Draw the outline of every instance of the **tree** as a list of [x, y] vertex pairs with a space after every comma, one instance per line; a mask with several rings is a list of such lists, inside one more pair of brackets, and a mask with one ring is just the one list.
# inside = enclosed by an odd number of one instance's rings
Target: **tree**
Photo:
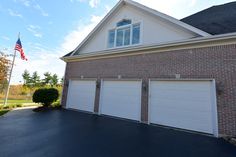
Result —
[[31, 84], [31, 80], [30, 73], [27, 71], [29, 70], [24, 70], [24, 73], [22, 75], [24, 81], [24, 85], [29, 86], [30, 82]]
[[44, 79], [42, 81], [44, 85], [47, 85], [51, 83], [52, 78], [51, 73], [47, 72], [45, 73], [44, 74]]
[[57, 74], [54, 74], [51, 79], [51, 83], [53, 83], [50, 85], [56, 86], [58, 83], [58, 78]]
[[63, 76], [60, 80], [60, 84], [62, 87], [64, 82], [64, 78]]
[[31, 79], [31, 81], [34, 87], [41, 85], [40, 84], [40, 77], [37, 72], [36, 70], [35, 72], [33, 72]]
[[11, 63], [10, 60], [7, 59], [7, 55], [6, 55], [2, 52], [0, 52], [0, 88], [1, 92], [3, 91], [6, 86], [6, 85], [8, 81], [7, 82], [8, 75], [10, 68]]

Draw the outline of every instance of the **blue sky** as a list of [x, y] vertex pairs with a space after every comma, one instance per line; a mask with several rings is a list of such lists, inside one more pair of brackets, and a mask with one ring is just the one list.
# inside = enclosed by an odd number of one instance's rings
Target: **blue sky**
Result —
[[[13, 49], [19, 32], [21, 33], [21, 39], [24, 50], [27, 57], [28, 61], [21, 60], [18, 54], [14, 68], [12, 80], [13, 85], [19, 83], [22, 79], [21, 75], [25, 69], [29, 70], [30, 72], [37, 71], [43, 78], [43, 73], [48, 71], [52, 73], [57, 73], [61, 78], [64, 74], [65, 63], [58, 58], [72, 50], [76, 47], [104, 16], [119, 0], [61, 0], [57, 1], [45, 0], [1, 0], [0, 5], [0, 17], [1, 21], [0, 38], [0, 50], [6, 53], [13, 53]], [[134, 0], [136, 1], [179, 19], [211, 6], [230, 2], [233, 0], [164, 0]]]

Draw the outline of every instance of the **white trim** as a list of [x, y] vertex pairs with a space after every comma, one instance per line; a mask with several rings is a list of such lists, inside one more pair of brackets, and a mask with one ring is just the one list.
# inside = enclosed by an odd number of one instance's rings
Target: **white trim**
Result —
[[[151, 97], [150, 86], [151, 88], [151, 81], [211, 81], [212, 86], [211, 90], [212, 90], [211, 94], [212, 104], [212, 116], [213, 123], [212, 121], [213, 134], [215, 137], [219, 137], [218, 132], [218, 118], [217, 109], [217, 105], [216, 90], [215, 79], [206, 78], [194, 79], [167, 79], [151, 78], [149, 79], [148, 102], [148, 123], [150, 126], [150, 116], [151, 106], [152, 106], [150, 101]], [[168, 127], [170, 126], [165, 126]], [[181, 128], [176, 128], [179, 129]], [[185, 130], [184, 128], [183, 130]], [[191, 130], [190, 131], [191, 133]]]
[[[67, 65], [66, 63], [64, 70], [63, 80], [62, 85], [62, 90], [60, 103], [62, 107], [62, 101], [64, 93], [64, 89], [65, 81], [66, 73]], [[68, 91], [68, 88], [67, 89]], [[66, 103], [67, 103], [67, 102], [66, 101]], [[65, 105], [66, 107], [66, 104]]]
[[136, 78], [120, 78], [122, 79], [114, 78], [104, 78], [101, 80], [106, 81], [142, 81], [142, 79]]
[[140, 109], [139, 107], [140, 110], [139, 111], [140, 115], [139, 113], [140, 117], [139, 122], [142, 123], [142, 96], [143, 88], [142, 83], [143, 85], [143, 81], [141, 78], [140, 83], [141, 85], [140, 86], [141, 90], [140, 88], [140, 98], [139, 96], [140, 100]]
[[101, 108], [102, 102], [103, 98], [102, 100], [103, 94], [102, 95], [103, 91], [103, 86], [104, 82], [103, 84], [104, 80], [105, 79], [101, 79], [100, 86], [100, 91], [99, 98], [99, 102], [98, 115], [102, 115], [101, 112]]
[[[142, 45], [138, 46], [130, 46], [126, 48], [108, 49], [109, 50], [99, 51], [95, 52], [97, 53], [92, 52], [84, 54], [77, 55], [73, 56], [61, 57], [61, 59], [65, 61], [70, 59], [88, 57], [94, 57], [103, 56], [109, 54], [118, 54], [132, 52], [142, 51], [146, 51], [156, 49], [166, 48], [190, 45], [191, 44], [205, 44], [205, 47], [213, 45], [227, 45], [227, 43], [230, 44], [236, 44], [236, 33], [227, 33], [229, 34], [224, 34], [206, 37], [200, 37], [191, 39], [175, 41], [176, 42], [171, 42], [155, 44], [151, 44], [143, 46]], [[226, 44], [222, 44], [222, 41], [219, 40], [225, 40]], [[212, 42], [220, 42], [219, 44], [215, 44]], [[195, 47], [202, 47], [200, 46], [192, 46]], [[180, 48], [172, 48], [175, 49], [182, 49]], [[228, 41], [226, 40], [230, 40], [230, 42]]]
[[77, 52], [99, 29], [99, 28], [103, 26], [105, 22], [106, 21], [121, 7], [126, 4], [128, 4], [132, 6], [136, 7], [142, 10], [143, 11], [147, 11], [147, 12], [159, 17], [160, 17], [165, 20], [175, 24], [178, 26], [183, 28], [189, 31], [204, 37], [209, 36], [210, 36], [210, 34], [203, 31], [187, 24], [180, 21], [174, 18], [164, 14], [152, 9], [145, 6], [136, 2], [134, 2], [130, 0], [120, 0], [111, 10], [99, 23], [89, 34], [76, 48], [72, 54], [69, 56], [73, 56], [75, 52]]
[[217, 103], [217, 99], [216, 86], [216, 82], [214, 78], [212, 81], [212, 99], [213, 103], [212, 101], [213, 118], [212, 117], [213, 121], [213, 126], [214, 124], [213, 128], [213, 132], [215, 137], [219, 137], [218, 122], [218, 116]]
[[[127, 25], [116, 27], [114, 27], [110, 29], [107, 31], [106, 44], [106, 49], [109, 50], [113, 50], [122, 48], [126, 48], [128, 47], [142, 45], [142, 41], [144, 41], [140, 38], [143, 38], [143, 25], [141, 21], [133, 23]], [[133, 26], [135, 25], [139, 25], [140, 30], [139, 35], [139, 43], [135, 44], [132, 43], [133, 37]], [[122, 46], [118, 46], [116, 45], [117, 37], [117, 30], [120, 30], [118, 29], [122, 29], [124, 34], [123, 35], [123, 41]], [[114, 44], [113, 47], [109, 47], [109, 32], [111, 31], [114, 30], [115, 32], [114, 40]], [[130, 44], [128, 45], [124, 45], [125, 39], [125, 33], [124, 33], [127, 27], [127, 30], [129, 27], [130, 33]]]
[[151, 91], [150, 86], [151, 88], [151, 79], [149, 79], [148, 82], [148, 96], [147, 100], [148, 98], [147, 103], [148, 111], [147, 115], [148, 113], [148, 118], [147, 122], [149, 126], [150, 124], [150, 114], [151, 108], [150, 110], [151, 106], [151, 101], [150, 103], [151, 95], [150, 89]]
[[174, 78], [151, 78], [148, 80], [153, 81], [212, 81], [215, 79], [207, 78], [182, 78], [178, 79]]
[[120, 0], [110, 11], [98, 24], [87, 36], [76, 48], [72, 54], [69, 56], [73, 56], [76, 51], [77, 53], [77, 50], [81, 47], [94, 35], [97, 30], [99, 30], [100, 27], [104, 24], [106, 20], [108, 20], [111, 15], [123, 5], [124, 5], [124, 0]]
[[93, 101], [94, 101], [93, 105], [94, 103], [94, 107], [95, 109], [96, 94], [96, 89], [97, 91], [96, 84], [97, 78], [82, 78], [84, 79], [80, 78], [70, 78], [69, 81], [67, 92], [66, 104], [65, 108], [68, 109], [76, 110], [79, 111], [87, 113], [91, 113], [95, 114], [94, 110], [94, 108], [92, 112], [90, 111], [85, 111], [77, 109], [71, 108], [68, 107], [68, 99], [69, 101], [68, 97], [70, 93], [70, 90], [69, 90], [71, 83], [71, 81], [94, 81], [95, 83], [95, 96]]
[[124, 0], [126, 3], [141, 9], [147, 12], [160, 17], [165, 20], [177, 25], [184, 28], [201, 36], [209, 36], [212, 35], [199, 29], [185, 23], [175, 18], [165, 14], [153, 9], [139, 3], [135, 2], [131, 0]]
[[71, 77], [73, 78], [70, 78], [70, 80], [74, 80], [77, 81], [75, 80], [82, 81], [97, 81], [97, 78], [80, 78], [74, 77], [76, 78]]
[[67, 95], [65, 108], [68, 109], [69, 109], [68, 106], [68, 101], [69, 101], [68, 97], [70, 94], [70, 89], [69, 91], [71, 84], [71, 79], [69, 79], [68, 87], [67, 91]]

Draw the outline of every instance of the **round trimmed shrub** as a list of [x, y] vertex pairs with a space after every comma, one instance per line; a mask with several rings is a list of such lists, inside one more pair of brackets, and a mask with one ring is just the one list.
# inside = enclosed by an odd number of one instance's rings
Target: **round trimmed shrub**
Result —
[[53, 88], [40, 88], [42, 89], [37, 89], [34, 93], [32, 99], [32, 101], [36, 103], [40, 103], [44, 106], [46, 107], [50, 106], [53, 102], [57, 101], [57, 100], [59, 97], [59, 93], [57, 89]]

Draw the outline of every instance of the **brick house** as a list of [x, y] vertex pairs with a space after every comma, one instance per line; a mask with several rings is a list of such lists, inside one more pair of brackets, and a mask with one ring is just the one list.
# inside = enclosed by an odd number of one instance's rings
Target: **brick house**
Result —
[[66, 63], [65, 78], [63, 90], [62, 103], [63, 107], [69, 109], [73, 109], [101, 115], [105, 115], [127, 119], [144, 123], [170, 127], [193, 131], [211, 135], [216, 137], [223, 136], [236, 136], [236, 42], [236, 33], [212, 35], [169, 16], [130, 0], [121, 0], [104, 18], [76, 49], [62, 58]]

